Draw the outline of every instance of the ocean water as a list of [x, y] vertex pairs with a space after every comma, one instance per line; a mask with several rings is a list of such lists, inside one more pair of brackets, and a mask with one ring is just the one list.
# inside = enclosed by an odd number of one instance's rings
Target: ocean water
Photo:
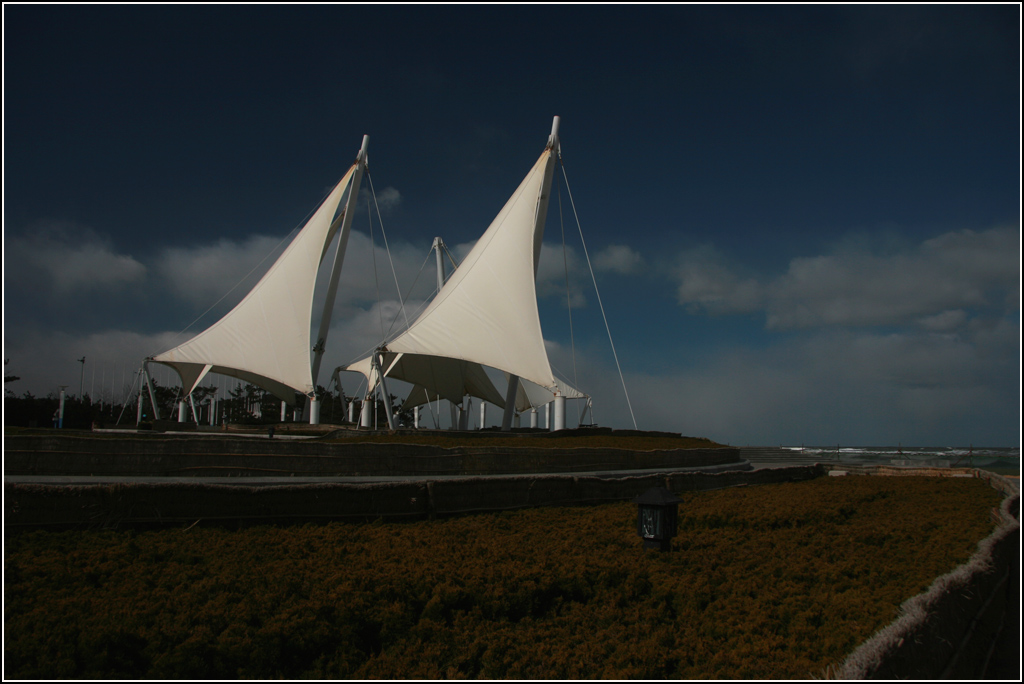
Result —
[[951, 467], [980, 467], [1020, 468], [1020, 448], [942, 447], [875, 446], [867, 447], [834, 446], [814, 446], [782, 447], [793, 451], [794, 455], [813, 456], [822, 462], [836, 461], [874, 465], [884, 464], [891, 465]]

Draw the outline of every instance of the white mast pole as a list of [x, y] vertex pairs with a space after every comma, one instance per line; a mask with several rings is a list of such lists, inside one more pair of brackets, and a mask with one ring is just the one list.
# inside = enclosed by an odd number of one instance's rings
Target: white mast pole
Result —
[[[445, 280], [445, 264], [443, 258], [443, 252], [445, 244], [440, 236], [434, 238], [432, 249], [435, 251], [436, 267], [437, 291], [440, 292], [443, 287]], [[450, 401], [450, 413], [451, 429], [455, 430], [459, 429], [461, 422], [459, 411], [461, 409], [454, 403]]]
[[558, 131], [560, 123], [560, 117], [556, 115], [553, 118], [552, 128], [547, 147], [551, 148], [557, 152], [559, 144], [558, 135]]
[[[336, 252], [330, 280], [327, 292], [317, 340], [313, 348], [314, 356], [311, 368], [312, 372], [313, 393], [312, 400], [315, 396], [315, 388], [328, 334], [343, 262], [345, 255], [353, 215], [363, 173], [367, 167], [367, 155], [369, 136], [364, 134], [361, 148], [356, 159], [356, 169], [351, 182], [349, 193], [341, 218], [341, 226], [338, 232]], [[313, 416], [311, 410], [311, 423]]]
[[[551, 151], [545, 166], [543, 182], [537, 204], [535, 219], [534, 246], [534, 273], [536, 277], [547, 212], [555, 160], [559, 150], [559, 139], [558, 134], [560, 123], [560, 116], [554, 116], [546, 149]], [[515, 400], [519, 383], [519, 376], [512, 375], [509, 379], [508, 389], [506, 395], [506, 402], [501, 429], [508, 432], [511, 428], [515, 411]]]
[[445, 269], [442, 252], [445, 245], [440, 237], [435, 237], [432, 248], [435, 252], [437, 268], [437, 288], [439, 292], [443, 286], [445, 278]]

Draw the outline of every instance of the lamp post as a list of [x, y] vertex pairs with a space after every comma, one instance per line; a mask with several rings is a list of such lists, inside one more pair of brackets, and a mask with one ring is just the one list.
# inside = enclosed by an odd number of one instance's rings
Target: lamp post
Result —
[[59, 386], [60, 390], [59, 396], [58, 419], [58, 423], [57, 425], [58, 429], [62, 429], [63, 425], [63, 421], [65, 401], [65, 393], [66, 385]]
[[648, 490], [633, 501], [638, 504], [637, 533], [643, 539], [644, 549], [656, 549], [660, 551], [671, 551], [671, 541], [677, 532], [678, 504], [683, 501], [675, 497], [670, 491], [663, 487], [655, 487]]
[[81, 383], [80, 390], [79, 399], [84, 401], [84, 370], [86, 357], [84, 356], [77, 361], [81, 364]]

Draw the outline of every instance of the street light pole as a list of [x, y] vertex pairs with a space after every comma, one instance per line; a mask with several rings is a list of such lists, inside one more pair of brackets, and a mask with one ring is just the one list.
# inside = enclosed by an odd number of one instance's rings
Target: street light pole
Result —
[[79, 398], [82, 401], [84, 401], [84, 375], [85, 359], [85, 355], [77, 361], [81, 364], [81, 382]]
[[59, 394], [58, 418], [56, 427], [59, 429], [63, 429], [63, 421], [65, 401], [65, 385], [61, 385]]

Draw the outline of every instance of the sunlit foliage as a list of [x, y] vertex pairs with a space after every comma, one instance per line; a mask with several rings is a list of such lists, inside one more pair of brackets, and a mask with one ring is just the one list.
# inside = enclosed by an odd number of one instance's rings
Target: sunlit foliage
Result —
[[848, 477], [685, 494], [674, 552], [644, 552], [635, 532], [635, 506], [625, 502], [591, 507], [545, 508], [413, 523], [332, 524], [228, 530], [203, 526], [154, 532], [110, 531], [30, 532], [8, 537], [5, 558], [5, 675], [15, 678], [620, 678], [806, 678], [822, 671], [896, 616], [898, 605], [968, 558], [993, 527], [989, 512], [1000, 497], [981, 480], [916, 477]]

